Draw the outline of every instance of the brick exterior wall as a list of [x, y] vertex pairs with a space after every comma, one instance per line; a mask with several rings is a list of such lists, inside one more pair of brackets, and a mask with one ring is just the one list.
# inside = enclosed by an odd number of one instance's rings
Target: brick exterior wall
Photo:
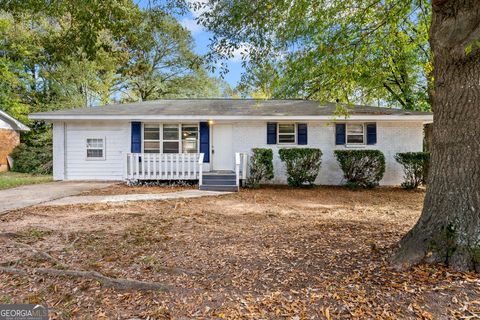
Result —
[[4, 171], [8, 169], [7, 157], [20, 142], [20, 134], [14, 130], [8, 129], [0, 129], [0, 171]]

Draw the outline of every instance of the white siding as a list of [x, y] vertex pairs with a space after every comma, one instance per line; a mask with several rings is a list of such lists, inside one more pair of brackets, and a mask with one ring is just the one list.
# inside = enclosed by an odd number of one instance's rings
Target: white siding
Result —
[[64, 180], [65, 178], [65, 134], [65, 128], [66, 124], [63, 122], [54, 122], [53, 125], [53, 180]]
[[[95, 121], [87, 122], [69, 122], [65, 124], [66, 136], [65, 179], [70, 180], [123, 180], [124, 161], [125, 153], [129, 152], [130, 146], [130, 122], [121, 122], [111, 121], [107, 122]], [[86, 138], [105, 138], [105, 160], [86, 160]]]
[[[343, 174], [334, 156], [334, 150], [347, 148], [344, 146], [335, 146], [335, 127], [333, 123], [321, 122], [314, 122], [308, 123], [308, 145], [302, 146], [266, 145], [266, 123], [261, 122], [245, 124], [237, 122], [234, 126], [234, 152], [250, 152], [251, 149], [256, 147], [263, 148], [272, 148], [274, 155], [274, 163], [275, 177], [272, 183], [286, 183], [285, 169], [278, 156], [278, 150], [281, 148], [292, 147], [307, 147], [320, 148], [323, 154], [322, 159], [322, 163], [319, 175], [316, 181], [317, 184], [334, 185], [344, 184]], [[423, 143], [423, 124], [420, 122], [377, 122], [377, 145], [361, 147], [365, 149], [377, 149], [381, 151], [385, 154], [386, 164], [386, 168], [384, 177], [380, 184], [385, 185], [399, 185], [403, 180], [403, 171], [401, 166], [395, 161], [394, 156], [397, 152], [418, 151], [422, 151]]]
[[[54, 179], [62, 179], [62, 152], [66, 154], [64, 166], [65, 170], [64, 179], [73, 180], [123, 180], [124, 157], [130, 150], [130, 122], [104, 121], [74, 122], [65, 122], [65, 135], [63, 135], [63, 127], [58, 123], [54, 123]], [[308, 122], [308, 146], [290, 146], [266, 145], [266, 122], [233, 122], [233, 152], [249, 152], [256, 147], [273, 149], [274, 159], [275, 177], [272, 183], [287, 183], [283, 163], [279, 160], [278, 153], [280, 147], [310, 147], [319, 148], [323, 151], [322, 162], [319, 176], [316, 180], [316, 184], [337, 185], [344, 183], [342, 172], [332, 152], [337, 149], [345, 149], [345, 146], [335, 146], [335, 125], [330, 122]], [[394, 155], [399, 152], [416, 151], [421, 151], [423, 143], [423, 124], [419, 122], [377, 122], [377, 144], [362, 148], [377, 149], [385, 153], [386, 163], [386, 171], [381, 185], [399, 185], [403, 180], [403, 169], [394, 159]], [[106, 160], [86, 160], [85, 142], [87, 137], [95, 138], [101, 137], [106, 139]], [[67, 137], [64, 144], [67, 149], [63, 150], [63, 136]], [[205, 164], [204, 169], [208, 171], [209, 165]]]

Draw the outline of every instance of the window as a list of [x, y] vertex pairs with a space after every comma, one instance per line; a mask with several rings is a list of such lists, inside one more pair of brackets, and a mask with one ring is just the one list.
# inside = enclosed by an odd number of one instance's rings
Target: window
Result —
[[198, 153], [198, 124], [144, 124], [143, 139], [143, 153]]
[[278, 144], [294, 144], [296, 141], [296, 125], [294, 124], [278, 124], [278, 131], [277, 129], [278, 135], [278, 139], [277, 137]]
[[87, 138], [86, 141], [86, 156], [87, 160], [105, 160], [105, 139], [103, 138]]
[[184, 124], [183, 126], [182, 124], [182, 152], [185, 153], [197, 153], [198, 151], [198, 127], [199, 126], [195, 125]]
[[172, 124], [164, 124], [163, 127], [163, 153], [179, 153], [179, 126], [175, 124], [171, 125]]
[[145, 124], [144, 127], [144, 153], [159, 153], [160, 151], [160, 127], [157, 125]]
[[365, 139], [364, 128], [364, 124], [347, 124], [346, 129], [346, 143], [349, 144], [364, 144]]

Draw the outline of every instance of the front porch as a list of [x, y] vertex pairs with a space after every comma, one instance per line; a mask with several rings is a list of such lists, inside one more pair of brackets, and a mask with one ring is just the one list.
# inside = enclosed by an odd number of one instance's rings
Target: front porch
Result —
[[199, 189], [203, 190], [220, 191], [238, 191], [240, 184], [240, 180], [246, 180], [248, 156], [246, 153], [234, 153], [234, 170], [211, 171], [209, 165], [204, 163], [204, 153], [127, 153], [125, 158], [124, 177], [125, 180], [198, 180]]

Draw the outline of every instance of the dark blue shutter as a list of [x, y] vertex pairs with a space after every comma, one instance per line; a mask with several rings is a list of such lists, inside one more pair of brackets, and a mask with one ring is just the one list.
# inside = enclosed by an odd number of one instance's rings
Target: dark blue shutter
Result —
[[376, 123], [370, 123], [366, 125], [367, 135], [367, 144], [369, 145], [373, 145], [377, 143], [377, 136]]
[[210, 136], [209, 123], [207, 122], [200, 122], [200, 153], [204, 153], [204, 158], [203, 162], [205, 163], [209, 163], [210, 149], [209, 151], [210, 140]]
[[297, 139], [298, 145], [306, 145], [308, 144], [307, 129], [307, 124], [305, 123], [299, 123], [297, 126]]
[[267, 144], [276, 144], [277, 142], [277, 123], [267, 123]]
[[131, 125], [131, 152], [134, 153], [141, 153], [141, 147], [142, 143], [141, 136], [141, 122], [132, 122]]
[[346, 125], [344, 124], [337, 123], [336, 126], [336, 133], [335, 144], [338, 145], [344, 145], [346, 142]]

